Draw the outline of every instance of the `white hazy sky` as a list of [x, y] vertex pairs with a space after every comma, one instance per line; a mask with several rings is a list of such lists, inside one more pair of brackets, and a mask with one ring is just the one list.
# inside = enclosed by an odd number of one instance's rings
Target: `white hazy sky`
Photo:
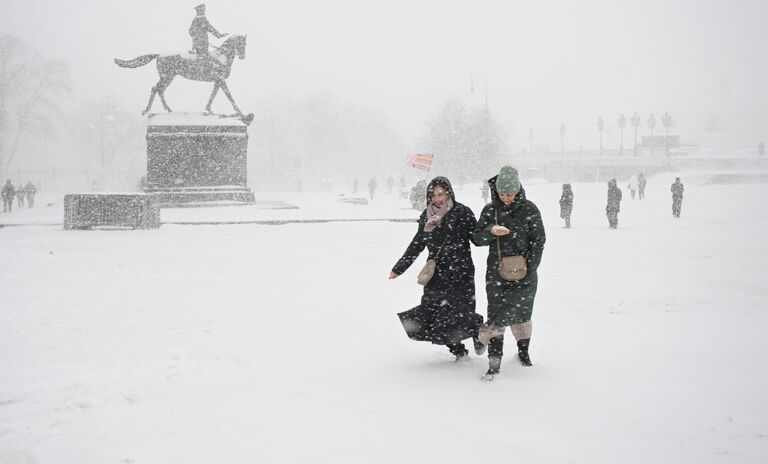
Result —
[[[677, 129], [689, 143], [702, 136], [704, 121], [713, 113], [749, 146], [761, 138], [768, 140], [768, 63], [768, 2], [763, 0], [521, 1], [514, 0], [434, 1], [403, 0], [245, 1], [226, 0], [207, 2], [209, 21], [222, 32], [248, 34], [247, 59], [236, 62], [229, 84], [241, 108], [250, 111], [258, 98], [273, 96], [304, 96], [322, 91], [352, 102], [379, 107], [409, 136], [418, 136], [440, 102], [449, 95], [469, 96], [470, 75], [481, 74], [487, 81], [489, 106], [509, 128], [514, 146], [526, 144], [528, 128], [533, 128], [538, 142], [559, 146], [559, 124], [564, 121], [568, 129], [567, 145], [595, 146], [598, 142], [595, 121], [600, 114], [615, 131], [617, 115], [636, 110], [644, 117], [669, 111], [677, 121]], [[0, 0], [0, 32], [18, 35], [42, 53], [71, 63], [75, 99], [97, 99], [112, 95], [121, 104], [140, 112], [157, 77], [153, 64], [133, 70], [117, 68], [112, 58], [130, 59], [142, 54], [188, 50], [192, 44], [187, 32], [197, 1], [27, 0]], [[203, 110], [211, 85], [177, 80], [166, 93], [170, 105], [179, 110]], [[217, 108], [228, 112], [222, 96], [217, 97]]]

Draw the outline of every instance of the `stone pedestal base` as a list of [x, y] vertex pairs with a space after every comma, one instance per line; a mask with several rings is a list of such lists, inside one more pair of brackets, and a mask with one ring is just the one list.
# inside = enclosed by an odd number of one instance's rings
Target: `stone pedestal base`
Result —
[[87, 194], [67, 194], [64, 198], [64, 229], [89, 229], [101, 227], [126, 227], [136, 229], [157, 229], [160, 225], [160, 208], [159, 199], [156, 195], [136, 194]]
[[170, 113], [150, 116], [147, 131], [147, 192], [157, 194], [162, 206], [198, 206], [219, 205], [223, 202], [231, 204], [254, 204], [254, 195], [247, 186], [247, 127], [240, 119], [188, 113]]
[[164, 207], [186, 207], [209, 206], [219, 206], [223, 204], [255, 204], [255, 199], [254, 194], [248, 188], [233, 186], [223, 186], [221, 187], [192, 187], [161, 189], [148, 189], [148, 191], [159, 197], [160, 204]]

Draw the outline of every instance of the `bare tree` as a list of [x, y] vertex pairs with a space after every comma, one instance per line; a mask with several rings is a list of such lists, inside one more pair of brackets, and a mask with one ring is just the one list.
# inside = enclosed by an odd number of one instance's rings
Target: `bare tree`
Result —
[[43, 137], [50, 128], [50, 119], [62, 116], [58, 101], [63, 94], [69, 93], [69, 69], [65, 63], [40, 57], [20, 40], [13, 35], [0, 35], [0, 177], [8, 170], [26, 138], [32, 135], [33, 129], [40, 129]]
[[67, 115], [66, 128], [74, 143], [74, 147], [79, 155], [78, 164], [84, 167], [88, 178], [87, 186], [96, 179], [103, 188], [123, 188], [134, 186], [136, 182], [145, 172], [144, 158], [145, 150], [144, 140], [146, 120], [135, 115], [130, 111], [116, 105], [113, 99], [107, 98], [97, 102], [88, 102]]
[[488, 175], [487, 171], [497, 165], [504, 150], [505, 142], [501, 128], [487, 109], [470, 111], [463, 100], [455, 97], [446, 100], [429, 123], [424, 142], [426, 149], [434, 155], [436, 169], [446, 174], [459, 176], [459, 180]]

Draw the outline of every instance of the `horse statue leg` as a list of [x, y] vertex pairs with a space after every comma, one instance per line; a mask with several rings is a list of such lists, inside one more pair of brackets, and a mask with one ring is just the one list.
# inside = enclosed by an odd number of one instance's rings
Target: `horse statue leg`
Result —
[[231, 103], [237, 115], [242, 117], [243, 115], [241, 111], [236, 104], [230, 92], [226, 83], [223, 79], [221, 79], [219, 84], [227, 97]]
[[215, 80], [217, 81], [214, 81], [214, 86], [211, 95], [205, 108], [206, 112], [206, 114], [212, 114], [211, 106], [214, 99], [220, 87], [220, 83], [219, 80]]
[[168, 112], [172, 111], [165, 101], [164, 97], [164, 93], [165, 89], [169, 86], [172, 81], [174, 76], [169, 77], [167, 76], [161, 76], [161, 78], [155, 86], [153, 86], [148, 104], [146, 108], [142, 113], [143, 116], [150, 111], [155, 95], [158, 94], [164, 108]]
[[159, 96], [164, 108], [168, 112], [172, 112], [172, 110], [167, 104], [164, 97], [164, 93], [166, 89], [172, 82], [175, 76], [171, 75], [172, 76], [164, 76], [160, 83], [161, 85], [158, 91]]
[[156, 86], [154, 86], [151, 90], [151, 92], [149, 100], [146, 108], [141, 112], [142, 116], [147, 114], [150, 110], [154, 99], [155, 94], [157, 93]]

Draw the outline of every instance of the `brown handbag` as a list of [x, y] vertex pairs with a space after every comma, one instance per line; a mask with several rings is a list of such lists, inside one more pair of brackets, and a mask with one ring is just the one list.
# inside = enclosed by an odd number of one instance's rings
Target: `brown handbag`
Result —
[[[527, 274], [527, 261], [525, 257], [519, 255], [502, 257], [500, 247], [500, 240], [498, 236], [497, 237], [498, 269], [499, 275], [503, 280], [515, 282], [522, 280]], [[496, 214], [496, 221], [498, 226], [498, 211]]]
[[419, 273], [417, 277], [417, 283], [423, 286], [427, 285], [432, 278], [435, 272], [436, 268], [436, 259], [440, 252], [448, 237], [446, 237], [437, 252], [435, 258], [431, 258], [427, 260], [425, 264]]

